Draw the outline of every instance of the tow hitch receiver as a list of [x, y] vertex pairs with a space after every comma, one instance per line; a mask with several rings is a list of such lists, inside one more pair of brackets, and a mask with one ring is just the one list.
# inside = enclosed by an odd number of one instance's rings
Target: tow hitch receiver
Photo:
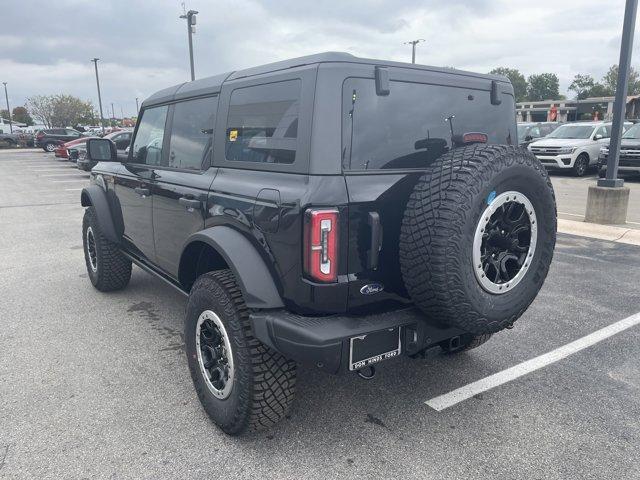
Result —
[[350, 338], [349, 368], [351, 371], [360, 370], [387, 359], [399, 356], [401, 352], [401, 326], [388, 329], [382, 330]]

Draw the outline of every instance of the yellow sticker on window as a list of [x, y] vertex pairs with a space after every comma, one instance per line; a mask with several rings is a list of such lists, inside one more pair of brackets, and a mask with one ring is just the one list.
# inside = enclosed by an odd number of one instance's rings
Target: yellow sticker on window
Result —
[[238, 134], [238, 130], [233, 129], [235, 130], [229, 130], [229, 141], [233, 142], [237, 140]]

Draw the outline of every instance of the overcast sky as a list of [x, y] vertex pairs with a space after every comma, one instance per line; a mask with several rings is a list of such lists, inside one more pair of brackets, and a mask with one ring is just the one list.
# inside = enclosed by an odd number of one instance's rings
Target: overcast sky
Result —
[[[618, 60], [624, 5], [624, 0], [314, 0], [188, 0], [186, 7], [200, 11], [194, 43], [196, 78], [298, 56], [325, 51], [343, 51], [364, 57], [410, 61], [410, 47], [402, 42], [417, 38], [426, 38], [426, 43], [418, 46], [417, 63], [485, 72], [497, 66], [518, 67], [525, 75], [552, 71], [559, 75], [563, 94], [576, 73], [589, 73], [598, 79]], [[51, 1], [11, 0], [0, 5], [0, 81], [8, 82], [11, 107], [24, 104], [27, 97], [40, 94], [68, 93], [98, 103], [92, 59], [99, 56], [103, 106], [114, 103], [117, 116], [135, 114], [135, 97], [143, 98], [164, 87], [188, 80], [189, 74], [186, 22], [177, 18], [182, 13], [181, 0], [55, 0]], [[640, 55], [637, 40], [633, 64], [638, 66]]]

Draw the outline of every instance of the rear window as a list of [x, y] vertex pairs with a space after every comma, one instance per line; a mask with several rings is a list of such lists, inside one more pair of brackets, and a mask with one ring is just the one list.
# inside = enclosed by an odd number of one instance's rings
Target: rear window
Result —
[[291, 164], [295, 161], [297, 146], [297, 137], [301, 84], [300, 80], [287, 81], [236, 89], [231, 94], [226, 133], [226, 160], [233, 161]]
[[463, 136], [469, 133], [481, 133], [487, 136], [488, 143], [505, 144], [515, 144], [515, 107], [512, 97], [503, 94], [501, 105], [491, 105], [490, 91], [484, 91], [436, 85], [394, 81], [390, 82], [390, 95], [377, 96], [373, 79], [350, 78], [345, 81], [343, 88], [343, 165], [345, 169], [360, 170], [422, 168], [453, 148], [464, 145]]

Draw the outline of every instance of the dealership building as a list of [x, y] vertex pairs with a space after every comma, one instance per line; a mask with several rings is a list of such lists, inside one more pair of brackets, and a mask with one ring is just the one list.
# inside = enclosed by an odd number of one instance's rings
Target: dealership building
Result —
[[[561, 100], [529, 101], [516, 103], [517, 122], [532, 122], [555, 121], [564, 122], [582, 120], [612, 120], [613, 106], [615, 97], [592, 97], [581, 100]], [[627, 96], [626, 118], [631, 119], [640, 118], [640, 96]]]

